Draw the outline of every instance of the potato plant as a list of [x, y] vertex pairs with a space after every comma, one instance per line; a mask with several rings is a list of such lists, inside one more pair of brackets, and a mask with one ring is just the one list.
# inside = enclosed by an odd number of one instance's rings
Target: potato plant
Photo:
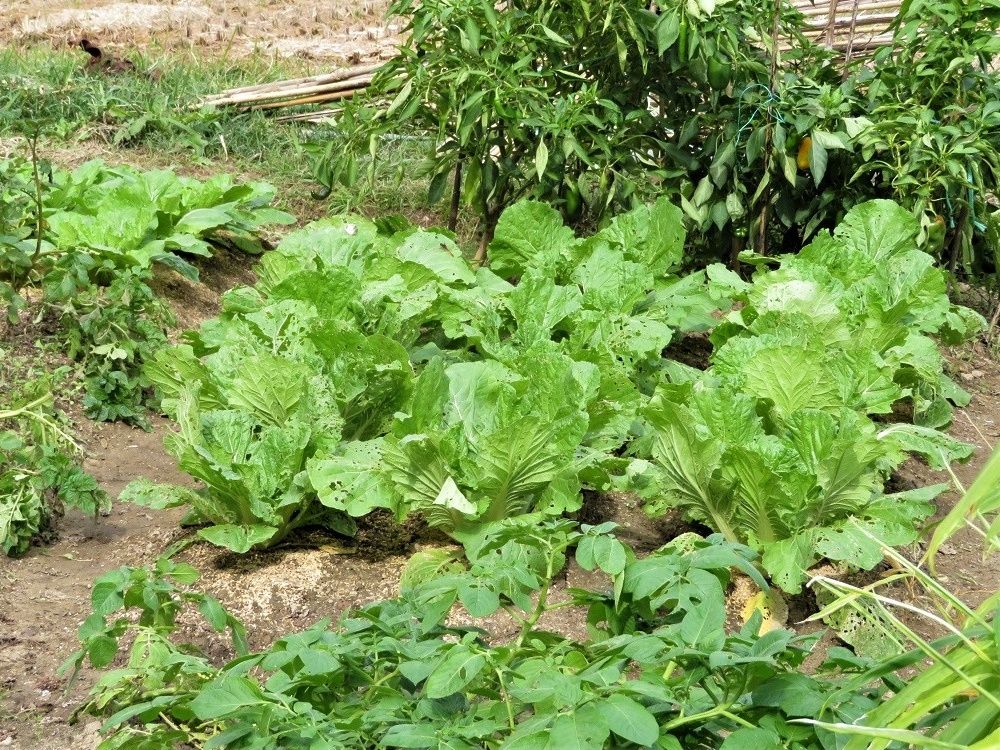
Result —
[[25, 553], [31, 544], [52, 534], [57, 520], [68, 507], [94, 515], [110, 509], [110, 500], [92, 476], [83, 471], [80, 465], [82, 449], [72, 436], [64, 415], [53, 407], [52, 381], [45, 377], [32, 380], [19, 390], [4, 394], [4, 402], [0, 404], [0, 552], [13, 557]]
[[[576, 528], [572, 522], [523, 518], [500, 523], [483, 536], [476, 561], [433, 576], [442, 561], [416, 557], [405, 572], [400, 597], [347, 613], [334, 628], [327, 621], [280, 639], [267, 649], [218, 665], [175, 638], [174, 613], [195, 603], [216, 630], [236, 625], [211, 599], [172, 590], [169, 580], [181, 571], [161, 564], [158, 571], [118, 570], [95, 585], [95, 612], [81, 630], [83, 649], [70, 662], [79, 666], [89, 653], [99, 666], [109, 663], [126, 632], [133, 638], [125, 667], [104, 674], [83, 710], [105, 717], [103, 750], [153, 750], [193, 742], [204, 748], [566, 748], [645, 747], [737, 750], [764, 747], [828, 748], [831, 730], [795, 723], [800, 716], [851, 722], [876, 704], [884, 687], [876, 685], [844, 694], [826, 674], [806, 675], [799, 670], [813, 639], [778, 629], [761, 634], [759, 612], [741, 629], [727, 633], [724, 593], [733, 567], [759, 579], [747, 549], [717, 539], [679, 539], [641, 560], [611, 535], [612, 525]], [[553, 577], [563, 569], [574, 545], [577, 563], [608, 576], [609, 590], [574, 590], [567, 601], [552, 598]], [[477, 620], [506, 609], [520, 628], [509, 641], [497, 642], [477, 627], [452, 625], [447, 616], [457, 603]], [[578, 640], [541, 628], [541, 616], [570, 604], [589, 608], [589, 637]], [[154, 590], [156, 596], [138, 596], [139, 588]], [[138, 610], [138, 626], [126, 615]], [[840, 666], [855, 671], [848, 658]]]

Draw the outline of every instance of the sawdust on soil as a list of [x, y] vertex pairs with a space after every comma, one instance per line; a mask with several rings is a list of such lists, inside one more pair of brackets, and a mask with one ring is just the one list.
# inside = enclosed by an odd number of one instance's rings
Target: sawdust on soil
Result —
[[112, 2], [97, 0], [8, 0], [0, 13], [0, 44], [14, 44], [47, 41], [55, 45], [70, 44], [84, 36], [116, 53], [137, 49], [195, 51], [210, 55], [236, 56], [257, 55], [354, 63], [392, 57], [398, 42], [399, 26], [385, 23], [386, 0], [332, 0], [323, 4], [299, 0], [170, 0], [163, 2]]

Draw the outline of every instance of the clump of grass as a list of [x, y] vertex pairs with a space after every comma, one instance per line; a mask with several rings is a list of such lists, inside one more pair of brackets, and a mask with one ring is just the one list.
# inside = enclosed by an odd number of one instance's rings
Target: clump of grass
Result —
[[233, 61], [128, 55], [136, 64], [137, 72], [111, 75], [84, 71], [85, 56], [82, 52], [38, 47], [25, 50], [0, 50], [0, 136], [23, 135], [43, 122], [45, 137], [57, 141], [97, 140], [121, 148], [140, 145], [169, 153], [186, 151], [204, 160], [224, 159], [256, 166], [280, 177], [305, 171], [305, 161], [298, 146], [296, 128], [276, 123], [260, 113], [241, 113], [230, 110], [193, 109], [189, 106], [204, 96], [227, 88], [303, 74], [302, 68], [254, 57]]
[[[367, 176], [348, 187], [338, 184], [331, 186], [328, 200], [331, 212], [359, 213], [372, 217], [399, 214], [422, 226], [446, 226], [450, 191], [445, 198], [434, 205], [428, 203], [429, 176], [422, 166], [427, 157], [427, 142], [404, 133], [381, 139], [374, 165], [370, 159], [363, 160], [360, 167]], [[472, 246], [476, 233], [476, 219], [472, 212], [461, 211], [456, 231], [460, 244]], [[324, 148], [329, 135], [323, 127], [309, 134], [310, 142], [316, 146], [306, 147], [319, 152]]]

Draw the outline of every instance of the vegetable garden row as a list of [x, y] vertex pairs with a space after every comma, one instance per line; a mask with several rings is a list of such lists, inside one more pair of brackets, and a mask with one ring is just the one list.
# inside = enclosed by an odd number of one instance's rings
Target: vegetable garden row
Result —
[[[796, 255], [750, 258], [759, 267], [749, 281], [720, 265], [682, 275], [685, 235], [681, 211], [664, 199], [618, 216], [596, 234], [578, 238], [554, 209], [537, 202], [518, 203], [501, 216], [483, 266], [470, 265], [448, 231], [415, 228], [399, 218], [332, 217], [291, 233], [256, 264], [258, 283], [226, 292], [220, 315], [166, 347], [146, 281], [151, 263], [191, 272], [183, 254], [210, 251], [206, 239], [249, 247], [254, 227], [287, 218], [265, 207], [268, 191], [215, 180], [207, 184], [91, 164], [38, 186], [45, 239], [39, 244], [29, 202], [10, 241], [21, 253], [7, 293], [15, 305], [30, 304], [33, 288], [55, 307], [87, 375], [87, 401], [99, 415], [142, 420], [144, 398], [177, 421], [166, 445], [200, 490], [133, 482], [121, 499], [154, 507], [185, 506], [199, 538], [239, 553], [279, 543], [300, 527], [322, 525], [350, 537], [355, 519], [380, 508], [423, 519], [461, 543], [418, 552], [404, 571], [400, 598], [354, 612], [335, 629], [324, 623], [251, 656], [242, 627], [213, 598], [190, 589], [198, 573], [165, 557], [152, 570], [123, 568], [98, 579], [75, 665], [111, 666], [122, 647], [129, 661], [100, 680], [85, 709], [107, 717], [107, 748], [202, 747], [605, 747], [840, 747], [830, 724], [852, 724], [903, 687], [892, 674], [903, 662], [871, 663], [837, 648], [814, 675], [799, 670], [813, 639], [763, 627], [759, 611], [737, 633], [726, 627], [725, 588], [734, 570], [795, 593], [821, 558], [866, 570], [882, 562], [885, 546], [913, 543], [944, 485], [887, 494], [887, 477], [911, 453], [941, 469], [972, 450], [943, 432], [965, 395], [944, 373], [938, 344], [963, 342], [983, 329], [981, 316], [948, 302], [944, 274], [916, 244], [919, 224], [888, 200], [864, 203]], [[44, 525], [51, 489], [67, 504], [94, 508], [107, 501], [70, 460], [73, 444], [38, 388], [3, 412], [22, 431], [4, 433], [4, 541], [7, 552], [21, 552]], [[571, 520], [586, 491], [632, 491], [654, 515], [678, 508], [715, 535], [685, 535], [642, 557], [615, 538], [612, 522], [589, 527]], [[231, 630], [237, 660], [219, 667], [172, 638], [180, 610], [194, 605], [214, 628]], [[521, 626], [514, 642], [497, 644], [446, 619], [456, 602], [477, 619], [504, 608]], [[607, 590], [573, 590], [569, 601], [552, 602], [547, 593], [573, 550], [578, 565], [610, 576]], [[582, 643], [538, 628], [544, 612], [571, 604], [587, 607], [590, 638]], [[713, 351], [703, 371], [662, 356], [672, 338], [707, 334]], [[959, 745], [984, 738], [945, 712], [939, 739]], [[114, 240], [106, 238], [109, 195], [123, 213]], [[64, 314], [95, 294], [101, 299], [88, 318]]]
[[[136, 476], [116, 500], [157, 511], [182, 507], [184, 535], [150, 566], [118, 568], [98, 578], [65, 675], [100, 672], [78, 713], [102, 719], [102, 750], [412, 748], [543, 750], [654, 747], [664, 750], [995, 749], [1000, 741], [998, 594], [975, 610], [931, 574], [937, 550], [968, 523], [993, 547], [1000, 542], [997, 458], [935, 527], [930, 522], [949, 483], [895, 491], [895, 474], [910, 459], [944, 473], [974, 450], [948, 433], [954, 411], [970, 398], [947, 373], [941, 349], [974, 341], [990, 327], [981, 314], [950, 301], [950, 282], [996, 272], [996, 76], [989, 70], [1000, 13], [996, 0], [904, 2], [891, 49], [841, 75], [828, 53], [807, 42], [781, 2], [772, 16], [748, 1], [633, 2], [490, 3], [398, 0], [391, 10], [408, 18], [410, 36], [364, 97], [344, 106], [330, 142], [312, 153], [326, 186], [357, 186], [361, 164], [375, 173], [382, 136], [404, 134], [427, 151], [430, 203], [452, 194], [447, 228], [422, 228], [401, 216], [336, 215], [278, 235], [295, 217], [276, 209], [272, 186], [91, 163], [64, 171], [40, 159], [47, 124], [26, 128], [27, 157], [0, 161], [0, 293], [11, 329], [42, 330], [75, 364], [87, 417], [149, 429], [151, 412], [173, 421], [164, 445], [191, 481], [180, 487]], [[309, 541], [308, 530], [349, 539], [373, 516], [418, 525], [423, 543], [403, 567], [397, 595], [251, 651], [252, 635], [181, 559], [186, 546], [207, 542], [237, 556]], [[62, 508], [107, 513], [112, 499], [81, 466], [85, 451], [57, 402], [62, 370], [0, 383], [0, 547], [19, 557], [60, 529]], [[192, 282], [219, 249], [256, 256], [255, 283], [226, 290], [217, 316], [180, 335], [157, 283], [177, 272]], [[827, 645], [767, 617], [767, 603], [795, 596], [828, 625], [853, 612], [891, 639], [892, 655]], [[653, 517], [680, 516], [693, 530], [636, 550], [588, 498], [626, 495]], [[230, 638], [228, 658], [188, 642], [196, 619]], [[762, 594], [736, 619], [727, 598], [737, 577]], [[551, 612], [574, 607], [586, 629], [572, 636], [545, 625]], [[479, 248], [453, 232], [464, 206], [479, 216]], [[925, 617], [945, 634], [933, 642], [899, 612]], [[937, 610], [894, 598], [906, 586], [922, 590]], [[696, 340], [709, 354], [680, 362], [670, 353]], [[593, 573], [582, 588], [560, 586], [572, 566]], [[792, 39], [787, 68], [778, 71], [779, 41]], [[496, 616], [516, 624], [511, 638], [497, 636]], [[953, 21], [958, 33], [932, 35]]]

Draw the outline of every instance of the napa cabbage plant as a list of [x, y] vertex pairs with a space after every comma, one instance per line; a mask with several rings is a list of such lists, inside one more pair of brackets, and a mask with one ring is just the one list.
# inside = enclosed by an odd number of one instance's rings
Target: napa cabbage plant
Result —
[[879, 200], [854, 208], [833, 234], [823, 233], [798, 255], [753, 260], [778, 266], [746, 282], [721, 268], [709, 269], [711, 287], [737, 301], [734, 309], [710, 336], [715, 347], [708, 372], [671, 371], [645, 413], [648, 431], [631, 447], [640, 460], [626, 469], [626, 484], [646, 494], [653, 514], [678, 506], [710, 527], [763, 553], [762, 565], [786, 591], [799, 591], [810, 567], [823, 558], [870, 570], [883, 558], [878, 538], [893, 546], [914, 542], [942, 486], [904, 493], [884, 494], [886, 479], [910, 454], [919, 455], [937, 470], [969, 457], [972, 449], [939, 430], [949, 422], [952, 402], [964, 403], [968, 398], [945, 374], [936, 339], [956, 343], [981, 329], [979, 315], [949, 303], [942, 274], [927, 255], [916, 250], [917, 222], [894, 203]]
[[53, 170], [52, 181], [44, 196], [45, 254], [53, 256], [80, 250], [120, 268], [147, 268], [154, 262], [165, 265], [196, 281], [198, 270], [185, 256], [211, 257], [213, 245], [228, 245], [257, 254], [264, 249], [257, 233], [267, 225], [294, 223], [294, 217], [270, 206], [276, 191], [266, 183], [236, 183], [229, 175], [217, 175], [205, 181], [178, 175], [168, 170], [139, 171], [126, 166], [112, 167], [92, 160], [71, 171]]
[[[654, 515], [679, 506], [691, 517], [762, 553], [762, 565], [777, 585], [789, 592], [799, 591], [811, 567], [822, 558], [869, 570], [883, 560], [881, 542], [897, 547], [914, 542], [920, 535], [922, 523], [934, 510], [932, 501], [947, 485], [887, 494], [884, 489], [888, 475], [918, 446], [898, 438], [898, 431], [884, 430], [862, 414], [843, 405], [836, 410], [804, 406], [782, 417], [768, 411], [766, 403], [750, 395], [703, 382], [662, 388], [645, 414], [653, 431], [650, 445], [652, 483], [641, 490], [651, 499], [647, 507]], [[950, 450], [948, 458], [968, 458], [971, 448], [942, 435], [933, 447]]]
[[[986, 322], [975, 312], [949, 302], [944, 271], [936, 267], [931, 256], [916, 248], [920, 222], [892, 201], [876, 200], [854, 207], [833, 233], [823, 232], [801, 252], [776, 258], [777, 269], [760, 271], [749, 284], [716, 267], [711, 271], [720, 294], [731, 293], [738, 306], [711, 335], [717, 350], [713, 358], [717, 370], [734, 388], [746, 388], [785, 372], [798, 372], [798, 380], [786, 382], [785, 390], [799, 390], [790, 397], [815, 404], [844, 403], [858, 410], [874, 414], [888, 413], [899, 400], [908, 402], [914, 423], [934, 429], [948, 426], [952, 404], [966, 405], [968, 397], [946, 374], [937, 343], [958, 344], [982, 330]], [[834, 392], [819, 392], [825, 386]], [[772, 259], [755, 259], [768, 264]]]
[[328, 451], [342, 440], [364, 439], [384, 433], [394, 414], [407, 400], [414, 374], [403, 347], [385, 336], [367, 336], [345, 321], [330, 321], [314, 306], [302, 301], [278, 300], [271, 305], [247, 310], [229, 308], [220, 319], [206, 324], [200, 332], [188, 335], [189, 343], [161, 351], [146, 371], [161, 396], [163, 409], [178, 422], [179, 430], [164, 441], [182, 469], [205, 485], [196, 490], [137, 482], [126, 489], [123, 498], [159, 507], [190, 506], [192, 522], [209, 525], [198, 532], [206, 540], [237, 551], [274, 544], [302, 525], [323, 524], [350, 534], [353, 526], [348, 518], [319, 504], [306, 476], [307, 461], [318, 451]]
[[336, 529], [350, 531], [349, 519], [383, 506], [403, 517], [414, 512], [462, 539], [498, 519], [533, 511], [555, 516], [580, 507], [582, 487], [607, 487], [606, 463], [626, 442], [653, 387], [664, 349], [676, 328], [705, 327], [713, 304], [700, 278], [688, 283], [677, 278], [684, 237], [679, 212], [665, 201], [620, 217], [592, 238], [576, 238], [552, 208], [529, 202], [512, 208], [497, 230], [496, 269], [471, 267], [449, 232], [418, 229], [396, 219], [331, 218], [293, 233], [260, 260], [256, 285], [234, 289], [223, 296], [221, 315], [156, 357], [145, 373], [158, 390], [164, 410], [180, 422], [182, 430], [167, 442], [183, 469], [206, 484], [201, 490], [166, 493], [172, 500], [152, 500], [162, 489], [147, 487], [128, 495], [144, 502], [182, 503], [194, 508], [192, 519], [213, 524], [201, 536], [217, 541], [239, 528], [239, 541], [221, 540], [236, 549], [275, 543], [296, 526], [336, 519]]
[[309, 476], [322, 501], [336, 508], [375, 501], [395, 509], [401, 518], [413, 512], [460, 539], [467, 539], [485, 524], [532, 511], [555, 516], [580, 508], [583, 477], [598, 483], [600, 453], [583, 447], [589, 424], [587, 405], [596, 396], [599, 376], [594, 366], [551, 351], [527, 350], [515, 369], [492, 359], [446, 365], [440, 356], [429, 362], [415, 382], [413, 398], [385, 438], [345, 447], [343, 453], [320, 457], [309, 465]]

